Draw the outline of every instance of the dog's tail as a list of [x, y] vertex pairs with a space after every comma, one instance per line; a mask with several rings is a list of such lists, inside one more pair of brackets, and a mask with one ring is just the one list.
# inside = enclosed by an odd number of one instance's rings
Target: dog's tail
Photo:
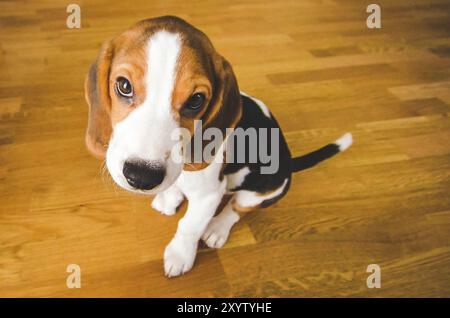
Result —
[[352, 134], [350, 133], [346, 133], [334, 142], [327, 145], [317, 150], [302, 156], [292, 158], [292, 172], [296, 172], [310, 168], [323, 161], [345, 150], [350, 147], [353, 141]]

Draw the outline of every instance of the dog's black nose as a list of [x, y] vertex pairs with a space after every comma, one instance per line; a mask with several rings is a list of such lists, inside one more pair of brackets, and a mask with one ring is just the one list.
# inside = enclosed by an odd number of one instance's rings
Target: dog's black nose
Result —
[[153, 188], [162, 183], [165, 175], [165, 169], [162, 165], [151, 162], [140, 160], [127, 160], [124, 164], [123, 169], [123, 173], [128, 183], [133, 187], [137, 189], [144, 190], [149, 190]]

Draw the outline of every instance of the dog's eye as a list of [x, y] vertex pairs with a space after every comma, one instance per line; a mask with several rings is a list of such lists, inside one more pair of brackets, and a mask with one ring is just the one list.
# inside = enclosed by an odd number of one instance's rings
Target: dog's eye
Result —
[[190, 110], [194, 110], [195, 111], [200, 109], [203, 104], [205, 100], [205, 95], [201, 93], [196, 93], [190, 97], [185, 104], [185, 106], [184, 107]]
[[119, 94], [120, 95], [127, 98], [131, 98], [133, 95], [133, 88], [129, 80], [124, 77], [118, 77], [116, 81], [116, 89]]

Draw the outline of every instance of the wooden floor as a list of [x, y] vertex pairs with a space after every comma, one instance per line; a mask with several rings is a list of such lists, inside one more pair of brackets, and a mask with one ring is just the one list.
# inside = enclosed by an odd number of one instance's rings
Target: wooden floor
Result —
[[[303, 0], [299, 1], [201, 1], [132, 1], [81, 1], [82, 29], [69, 30], [65, 27], [67, 1], [7, 1], [0, 1], [0, 262], [0, 296], [127, 296], [150, 297], [177, 296], [284, 296], [288, 297], [349, 296], [450, 296], [450, 16], [450, 2], [442, 0], [404, 1], [378, 1], [382, 8], [382, 30], [366, 28], [366, 1]], [[289, 194], [275, 206], [249, 214], [235, 228], [227, 245], [221, 250], [201, 249], [193, 271], [181, 278], [168, 279], [163, 276], [162, 253], [174, 232], [181, 213], [173, 217], [161, 216], [150, 208], [150, 198], [129, 194], [115, 187], [101, 165], [86, 152], [83, 139], [87, 116], [83, 87], [84, 75], [102, 43], [140, 19], [167, 14], [178, 15], [205, 31], [221, 53], [232, 62], [242, 90], [265, 101], [279, 121], [294, 155], [306, 153], [351, 130], [356, 141], [350, 150], [309, 171], [296, 175]], [[81, 289], [66, 288], [66, 266], [73, 263], [81, 266]], [[373, 262], [381, 267], [381, 289], [368, 289], [366, 267]]]

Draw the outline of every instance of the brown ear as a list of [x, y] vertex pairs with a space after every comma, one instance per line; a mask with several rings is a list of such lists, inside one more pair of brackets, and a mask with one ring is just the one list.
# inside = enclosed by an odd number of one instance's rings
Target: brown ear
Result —
[[[235, 128], [242, 115], [242, 103], [237, 81], [231, 66], [222, 56], [216, 54], [212, 61], [214, 72], [214, 82], [213, 89], [214, 93], [208, 108], [201, 118], [202, 122], [202, 135], [207, 128], [214, 127], [220, 129], [225, 139], [227, 128]], [[184, 169], [189, 171], [202, 169], [209, 165], [209, 162], [204, 162], [185, 165]], [[191, 162], [194, 162], [194, 152], [199, 150], [195, 149], [191, 154]], [[203, 150], [210, 141], [203, 140]], [[193, 138], [190, 142], [193, 144]]]
[[110, 67], [113, 54], [112, 44], [108, 42], [103, 45], [97, 60], [91, 65], [85, 81], [85, 97], [89, 107], [89, 115], [87, 129], [85, 139], [88, 150], [96, 157], [100, 159], [104, 159], [112, 131], [112, 127], [110, 115], [111, 101], [109, 91], [109, 81]]
[[234, 128], [241, 117], [242, 111], [242, 102], [236, 78], [234, 73], [230, 64], [226, 59], [219, 55], [213, 60], [216, 77], [215, 75], [214, 95], [208, 110], [202, 117], [204, 129], [211, 127], [215, 127], [221, 129], [224, 137], [225, 136], [226, 128]]

